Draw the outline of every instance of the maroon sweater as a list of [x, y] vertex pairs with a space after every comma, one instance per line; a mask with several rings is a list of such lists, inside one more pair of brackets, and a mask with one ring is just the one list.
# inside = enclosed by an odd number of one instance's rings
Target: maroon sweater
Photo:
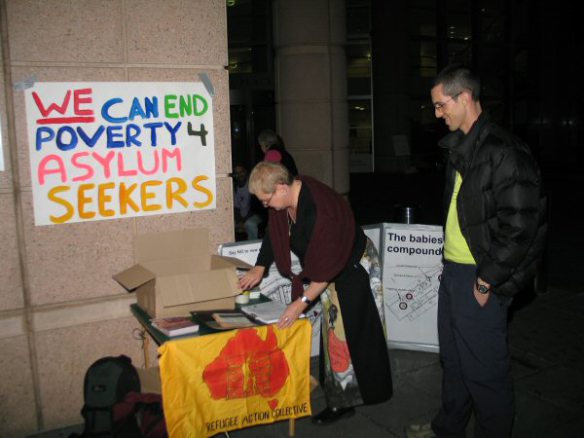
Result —
[[298, 275], [294, 275], [291, 270], [291, 261], [288, 216], [286, 210], [278, 211], [270, 208], [269, 215], [269, 234], [275, 261], [280, 273], [292, 279], [292, 300], [296, 299], [303, 294], [303, 279], [319, 282], [327, 282], [333, 279], [340, 273], [347, 263], [354, 247], [356, 226], [353, 214], [347, 201], [331, 188], [311, 177], [303, 176], [298, 177], [311, 193], [317, 209], [317, 215], [313, 233], [304, 258], [303, 269]]

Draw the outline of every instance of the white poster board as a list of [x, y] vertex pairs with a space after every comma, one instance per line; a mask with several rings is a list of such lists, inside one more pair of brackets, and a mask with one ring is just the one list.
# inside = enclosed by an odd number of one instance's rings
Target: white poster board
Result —
[[202, 82], [182, 83], [131, 82], [63, 83], [40, 82], [25, 90], [25, 97], [35, 224], [47, 225], [176, 213], [216, 208], [216, 195], [213, 116], [212, 99]]
[[[291, 284], [290, 280], [282, 276], [277, 269], [276, 264], [272, 263], [268, 273], [259, 285], [258, 288], [262, 294], [273, 300], [285, 303], [287, 304], [291, 302]], [[251, 240], [220, 245], [218, 249], [218, 254], [237, 258], [251, 265], [255, 265], [262, 241], [260, 240]], [[321, 305], [319, 300], [310, 309], [307, 315], [312, 325], [312, 340], [311, 355], [315, 356], [319, 354], [321, 325]], [[300, 263], [295, 255], [291, 252], [292, 260], [292, 271], [296, 273], [300, 272]]]
[[391, 348], [438, 352], [437, 317], [438, 288], [442, 269], [443, 234], [442, 227], [429, 225], [391, 224], [383, 224], [383, 282], [386, 325], [388, 332], [388, 344]]

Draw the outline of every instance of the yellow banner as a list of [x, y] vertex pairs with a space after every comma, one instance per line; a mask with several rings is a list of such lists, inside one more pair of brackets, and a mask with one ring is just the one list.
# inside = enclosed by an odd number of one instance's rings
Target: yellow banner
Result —
[[273, 325], [244, 329], [167, 342], [159, 348], [163, 403], [168, 434], [172, 438], [207, 437], [223, 432], [288, 419], [311, 415], [310, 394], [310, 364], [311, 326], [308, 320], [299, 320], [291, 328], [282, 330]]

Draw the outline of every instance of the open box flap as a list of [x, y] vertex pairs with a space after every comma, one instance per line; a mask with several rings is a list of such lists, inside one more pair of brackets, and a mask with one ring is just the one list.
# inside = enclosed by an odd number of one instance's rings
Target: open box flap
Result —
[[155, 274], [140, 264], [137, 264], [113, 276], [113, 279], [119, 283], [130, 292], [134, 290], [145, 283], [154, 279], [155, 278]]
[[254, 267], [253, 266], [241, 260], [234, 257], [213, 255], [211, 257], [211, 269], [224, 268], [234, 268], [248, 270]]
[[216, 269], [218, 270], [205, 271], [158, 277], [157, 280], [157, 286], [162, 305], [165, 308], [235, 296], [241, 292], [238, 285], [238, 279], [233, 269]]
[[152, 261], [186, 259], [190, 259], [198, 269], [209, 269], [210, 265], [209, 248], [209, 237], [208, 230], [204, 229], [188, 229], [190, 230], [173, 231], [161, 233], [149, 233], [136, 236], [134, 240], [134, 249], [136, 258], [139, 263], [147, 263]]
[[208, 269], [206, 266], [197, 265], [197, 259], [190, 257], [184, 258], [177, 258], [173, 260], [169, 259], [159, 260], [151, 260], [143, 262], [142, 265], [156, 275], [156, 277], [168, 276], [184, 274]]

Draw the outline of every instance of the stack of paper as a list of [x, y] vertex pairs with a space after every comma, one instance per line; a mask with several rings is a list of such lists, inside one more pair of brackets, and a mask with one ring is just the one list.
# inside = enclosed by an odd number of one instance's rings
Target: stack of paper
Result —
[[[241, 307], [241, 311], [254, 320], [267, 324], [276, 323], [287, 308], [287, 305], [279, 301], [269, 301]], [[306, 316], [302, 313], [301, 318]]]

